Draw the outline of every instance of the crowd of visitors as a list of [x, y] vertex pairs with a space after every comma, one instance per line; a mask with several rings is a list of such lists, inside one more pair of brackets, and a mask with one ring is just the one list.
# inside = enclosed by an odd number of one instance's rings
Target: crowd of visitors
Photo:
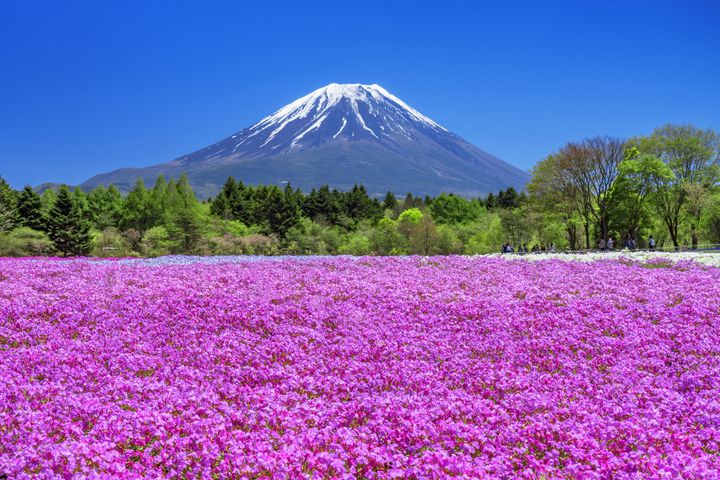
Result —
[[511, 242], [508, 242], [501, 246], [501, 253], [517, 253], [521, 254], [534, 253], [554, 253], [557, 251], [554, 243], [550, 243], [548, 247], [544, 243], [535, 244], [529, 249], [527, 243], [518, 244], [517, 251], [513, 246]]
[[[557, 251], [553, 242], [547, 246], [542, 243], [535, 244], [529, 249], [527, 243], [521, 243], [515, 248], [511, 242], [507, 242], [501, 246], [501, 254], [516, 253], [520, 254], [535, 253], [554, 253]], [[613, 251], [616, 247], [616, 242], [611, 236], [606, 239], [602, 238], [598, 241], [597, 248], [600, 251]], [[631, 250], [635, 250], [639, 247], [635, 238], [627, 235], [623, 244], [624, 248]], [[647, 249], [653, 251], [656, 247], [656, 242], [651, 234], [647, 241]]]

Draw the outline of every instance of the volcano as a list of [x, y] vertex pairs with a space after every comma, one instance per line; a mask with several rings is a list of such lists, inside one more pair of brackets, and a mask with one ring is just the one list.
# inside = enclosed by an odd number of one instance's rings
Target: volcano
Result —
[[326, 184], [341, 190], [350, 189], [355, 183], [364, 184], [371, 195], [380, 196], [390, 191], [400, 195], [410, 192], [416, 195], [437, 195], [443, 192], [450, 192], [467, 197], [481, 196], [509, 187], [522, 190], [530, 177], [527, 173], [474, 146], [411, 107], [378, 85], [346, 84], [330, 84], [294, 101], [254, 124], [216, 143], [168, 162], [144, 168], [126, 168], [94, 176], [80, 186], [87, 189], [103, 184], [114, 184], [122, 191], [129, 191], [139, 177], [151, 185], [159, 174], [174, 178], [185, 172], [199, 197], [215, 196], [229, 175], [248, 184], [283, 184], [288, 182], [306, 191]]

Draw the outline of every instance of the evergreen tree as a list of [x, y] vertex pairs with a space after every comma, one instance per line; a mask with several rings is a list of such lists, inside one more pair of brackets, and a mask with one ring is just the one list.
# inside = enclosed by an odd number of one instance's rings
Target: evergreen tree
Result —
[[0, 232], [10, 231], [15, 227], [17, 222], [15, 193], [8, 183], [0, 176]]
[[166, 203], [168, 211], [168, 220], [166, 227], [170, 240], [174, 243], [177, 250], [183, 253], [191, 253], [195, 251], [201, 238], [202, 226], [199, 204], [189, 184], [187, 176], [183, 174], [176, 184], [172, 180], [167, 184], [166, 195]]
[[280, 238], [284, 238], [289, 230], [300, 223], [300, 210], [297, 204], [293, 190], [288, 184], [283, 191], [277, 188], [270, 189], [267, 199], [266, 207], [268, 227], [270, 233], [277, 234]]
[[339, 220], [344, 213], [340, 193], [336, 190], [331, 191], [328, 185], [323, 185], [318, 191], [316, 203], [316, 217], [321, 216], [331, 224], [336, 225], [340, 224]]
[[132, 229], [141, 233], [151, 228], [155, 225], [155, 220], [153, 213], [149, 208], [151, 202], [149, 194], [142, 179], [138, 179], [133, 189], [128, 194], [123, 203], [121, 211], [119, 225], [120, 229], [125, 231]]
[[234, 178], [231, 176], [226, 181], [221, 191], [211, 203], [211, 213], [226, 220], [234, 219], [233, 205], [237, 202], [238, 192], [238, 186]]
[[86, 195], [79, 187], [75, 187], [72, 192], [73, 198], [74, 203], [82, 213], [85, 218], [92, 223], [92, 214], [90, 211], [88, 200]]
[[[49, 188], [40, 195], [42, 207], [41, 212], [44, 219], [48, 218], [57, 198], [57, 194], [55, 190]], [[47, 226], [47, 221], [45, 221], [45, 225]]]
[[119, 190], [113, 185], [107, 188], [101, 185], [88, 193], [87, 198], [91, 220], [94, 226], [99, 230], [117, 226], [121, 216], [123, 199]]
[[17, 211], [19, 225], [31, 228], [38, 231], [47, 231], [47, 224], [43, 210], [43, 203], [41, 198], [33, 188], [29, 186], [25, 186], [18, 196]]
[[75, 202], [73, 196], [68, 187], [63, 185], [60, 189], [49, 219], [49, 237], [53, 241], [55, 248], [65, 256], [80, 255], [88, 255], [92, 248], [92, 239], [90, 231], [90, 225], [83, 213], [80, 206]]
[[397, 207], [398, 202], [394, 194], [390, 191], [388, 191], [385, 197], [383, 203], [383, 207], [386, 209], [393, 210]]
[[491, 191], [487, 196], [484, 203], [485, 205], [488, 209], [492, 209], [497, 207], [497, 200], [495, 196]]

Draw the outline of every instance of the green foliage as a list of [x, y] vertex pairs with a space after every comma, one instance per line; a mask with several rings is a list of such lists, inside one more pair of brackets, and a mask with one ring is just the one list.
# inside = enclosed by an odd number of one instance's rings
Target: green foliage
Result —
[[18, 219], [16, 209], [16, 200], [14, 191], [6, 181], [0, 176], [0, 233], [12, 230], [16, 225]]
[[503, 230], [502, 223], [500, 217], [497, 213], [492, 213], [481, 219], [477, 226], [477, 233], [468, 239], [465, 248], [465, 254], [476, 254], [497, 253], [500, 249], [501, 245], [506, 242], [506, 236]]
[[94, 227], [99, 230], [117, 226], [121, 218], [123, 210], [123, 199], [119, 190], [113, 185], [107, 188], [101, 185], [87, 193], [87, 202], [91, 221]]
[[170, 237], [167, 229], [163, 226], [156, 226], [158, 227], [153, 227], [146, 231], [141, 243], [142, 252], [144, 256], [154, 257], [172, 254], [174, 249], [177, 246]]
[[443, 193], [432, 200], [429, 208], [433, 218], [438, 224], [456, 224], [476, 221], [480, 216], [484, 214], [484, 209], [481, 203], [477, 201], [470, 201], [461, 197], [451, 194], [445, 194]]
[[313, 222], [303, 217], [299, 223], [288, 231], [285, 238], [285, 251], [290, 254], [301, 255], [317, 254], [326, 255], [339, 253], [338, 252], [343, 239], [340, 229], [336, 227]]
[[437, 229], [438, 234], [436, 248], [437, 253], [442, 255], [461, 254], [463, 253], [463, 243], [460, 239], [456, 230], [449, 225], [440, 225]]
[[372, 250], [370, 239], [362, 232], [354, 232], [347, 235], [338, 250], [341, 254], [361, 256], [370, 254]]
[[374, 229], [370, 232], [369, 239], [372, 252], [378, 255], [394, 255], [405, 254], [409, 249], [409, 244], [406, 238], [399, 232], [397, 223], [391, 219], [387, 218], [383, 218], [378, 223]]
[[93, 256], [100, 257], [124, 257], [133, 256], [134, 253], [128, 240], [114, 227], [107, 227], [96, 235], [94, 243]]
[[418, 208], [411, 208], [402, 212], [399, 217], [398, 221], [405, 224], [418, 225], [420, 224], [424, 216], [422, 211]]
[[49, 236], [57, 250], [64, 256], [87, 255], [92, 251], [93, 241], [90, 231], [90, 225], [80, 205], [76, 202], [67, 186], [61, 186], [49, 217], [48, 230]]
[[29, 186], [25, 186], [22, 191], [18, 194], [17, 207], [17, 212], [18, 224], [38, 231], [46, 231], [48, 227], [46, 216], [43, 212], [43, 203], [41, 198], [33, 188]]
[[150, 196], [142, 179], [138, 179], [134, 187], [128, 194], [124, 201], [119, 221], [119, 226], [121, 230], [128, 230], [132, 229], [140, 232], [144, 232], [157, 224], [159, 219], [156, 217]]
[[388, 191], [383, 201], [383, 208], [389, 210], [393, 210], [398, 206], [398, 202], [397, 199], [393, 193], [393, 192]]
[[53, 243], [44, 232], [34, 230], [28, 227], [19, 227], [11, 231], [0, 234], [0, 257], [46, 256], [51, 255], [55, 252]]

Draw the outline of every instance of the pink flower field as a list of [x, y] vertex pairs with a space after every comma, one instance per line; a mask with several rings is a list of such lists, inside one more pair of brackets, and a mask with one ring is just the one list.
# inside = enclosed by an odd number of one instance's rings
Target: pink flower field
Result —
[[601, 261], [582, 263], [554, 260], [529, 262], [490, 258], [352, 258], [173, 263], [130, 261], [0, 259], [0, 477], [9, 478], [311, 478], [718, 478], [720, 466], [720, 269], [687, 263]]

